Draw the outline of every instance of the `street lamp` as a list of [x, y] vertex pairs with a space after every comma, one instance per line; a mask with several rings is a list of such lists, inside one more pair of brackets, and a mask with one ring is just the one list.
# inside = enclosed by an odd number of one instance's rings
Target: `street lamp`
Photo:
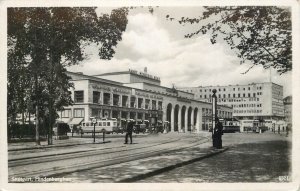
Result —
[[216, 147], [216, 142], [214, 134], [215, 126], [216, 126], [217, 110], [217, 98], [216, 94], [217, 90], [215, 89], [213, 89], [212, 92], [213, 92], [212, 99], [212, 135], [213, 143], [213, 147]]
[[97, 122], [97, 119], [94, 117], [90, 117], [91, 120], [94, 126], [93, 135], [93, 143], [95, 143], [95, 126]]

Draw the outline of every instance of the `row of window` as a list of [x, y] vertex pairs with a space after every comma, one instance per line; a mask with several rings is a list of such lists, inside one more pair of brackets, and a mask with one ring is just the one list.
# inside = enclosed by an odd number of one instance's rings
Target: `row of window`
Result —
[[249, 107], [262, 107], [262, 104], [240, 104], [238, 105], [233, 105], [234, 108], [238, 108]]
[[[130, 99], [130, 107], [133, 108], [139, 108], [150, 109], [150, 108], [154, 110], [159, 109], [157, 110], [162, 110], [162, 101], [151, 100], [151, 104], [150, 101], [150, 99], [145, 99], [145, 104], [143, 98], [138, 98], [138, 100], [136, 100], [136, 97], [135, 96], [131, 96]], [[121, 106], [121, 103], [122, 103], [122, 108], [123, 107], [129, 107], [128, 100], [129, 99], [128, 96], [122, 96], [115, 94], [114, 93], [111, 101], [111, 94], [109, 93], [103, 93], [103, 103], [104, 105], [108, 105]], [[84, 91], [74, 91], [74, 102], [77, 103], [83, 103], [84, 101]], [[100, 92], [96, 91], [93, 91], [93, 103], [97, 103], [97, 104], [101, 103], [101, 96]], [[137, 105], [136, 106], [136, 101], [137, 101]], [[120, 98], [120, 97], [122, 97], [121, 100]], [[121, 102], [121, 101], [122, 98], [122, 102]], [[111, 102], [112, 100], [112, 104]], [[158, 103], [158, 107], [157, 105]]]
[[[251, 95], [249, 92], [248, 95], [244, 93], [242, 94], [238, 93], [238, 94], [228, 94], [227, 97], [226, 96], [226, 94], [223, 94], [223, 96], [220, 94], [219, 93], [217, 97], [219, 98], [231, 98], [231, 95], [232, 95], [233, 98], [238, 97], [236, 98], [245, 97], [249, 97], [250, 99]], [[208, 98], [212, 98], [212, 95], [211, 94], [207, 95], [205, 94], [204, 96], [200, 95], [199, 94], [199, 98], [204, 98], [204, 99]], [[257, 94], [255, 93], [252, 94], [252, 97], [256, 97], [256, 95], [262, 95], [262, 92], [257, 92]]]
[[[251, 91], [251, 87], [245, 88], [246, 87], [242, 88], [238, 87], [239, 88], [232, 88], [233, 91], [242, 91], [240, 90], [246, 91], [246, 89], [249, 91]], [[213, 89], [199, 89], [199, 92], [212, 92]], [[226, 88], [217, 88], [219, 89], [215, 89], [218, 90], [219, 92], [223, 91], [226, 91]], [[258, 90], [262, 90], [262, 89], [261, 85], [260, 87], [255, 88]], [[193, 90], [190, 90], [190, 92], [193, 92]], [[195, 92], [197, 91], [195, 88]], [[189, 92], [189, 90], [186, 91]]]
[[249, 113], [247, 114], [252, 113], [262, 113], [262, 110], [233, 110], [233, 113], [246, 113], [244, 114]]

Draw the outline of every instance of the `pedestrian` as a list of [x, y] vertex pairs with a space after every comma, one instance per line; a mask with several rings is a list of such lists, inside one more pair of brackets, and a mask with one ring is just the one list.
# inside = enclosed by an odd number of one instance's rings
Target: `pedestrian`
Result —
[[131, 121], [130, 120], [127, 124], [126, 132], [125, 139], [125, 143], [123, 144], [128, 144], [128, 135], [130, 139], [130, 144], [132, 144], [132, 138], [133, 126], [133, 122]]
[[218, 118], [216, 118], [216, 124], [214, 132], [215, 146], [217, 149], [221, 149], [222, 147], [222, 140], [223, 130], [223, 126], [221, 122], [220, 122]]

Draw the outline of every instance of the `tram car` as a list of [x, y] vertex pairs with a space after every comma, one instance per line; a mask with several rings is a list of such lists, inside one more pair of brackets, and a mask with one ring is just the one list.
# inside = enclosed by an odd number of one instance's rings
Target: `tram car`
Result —
[[[118, 128], [117, 124], [117, 120], [113, 119], [103, 119], [105, 120], [100, 120], [96, 122], [95, 127], [95, 133], [104, 133], [109, 134], [114, 132], [114, 130]], [[89, 122], [82, 122], [81, 124], [80, 131], [81, 129], [81, 134], [89, 133], [93, 133], [94, 131], [94, 122], [93, 124], [90, 120]]]
[[240, 129], [240, 123], [237, 119], [233, 118], [223, 118], [225, 119], [220, 119], [221, 124], [222, 122], [223, 128], [223, 132], [226, 133], [230, 133], [241, 132]]

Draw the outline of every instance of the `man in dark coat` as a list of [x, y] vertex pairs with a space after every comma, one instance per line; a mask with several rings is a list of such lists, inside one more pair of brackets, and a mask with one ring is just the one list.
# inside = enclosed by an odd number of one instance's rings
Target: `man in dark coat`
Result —
[[216, 124], [214, 133], [215, 141], [215, 146], [217, 149], [221, 149], [222, 147], [222, 140], [223, 130], [223, 126], [221, 122], [220, 122], [218, 118], [216, 118]]
[[125, 130], [127, 130], [125, 138], [125, 143], [123, 144], [127, 144], [128, 142], [128, 135], [130, 139], [130, 144], [132, 144], [132, 137], [133, 127], [134, 123], [131, 121], [129, 121], [127, 125], [127, 129]]

